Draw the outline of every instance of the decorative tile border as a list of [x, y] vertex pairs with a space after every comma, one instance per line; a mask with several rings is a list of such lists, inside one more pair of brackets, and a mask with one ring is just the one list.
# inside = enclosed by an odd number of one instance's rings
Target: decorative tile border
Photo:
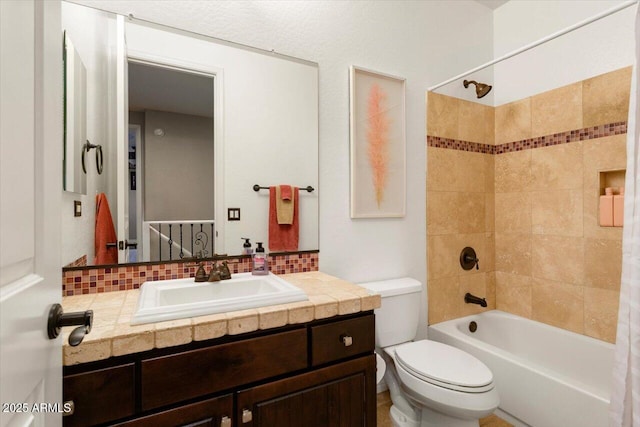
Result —
[[[198, 266], [191, 262], [172, 262], [174, 263], [126, 265], [76, 269], [72, 270], [63, 270], [62, 274], [63, 290], [63, 296], [68, 296], [126, 290], [137, 289], [146, 281], [150, 281], [194, 277]], [[319, 252], [301, 252], [269, 255], [269, 265], [271, 273], [278, 274], [318, 271], [319, 257]], [[232, 273], [250, 272], [252, 267], [252, 259], [248, 256], [243, 256], [236, 258], [227, 258], [229, 268]], [[204, 261], [205, 268], [208, 272], [212, 268], [213, 261]]]
[[496, 145], [485, 144], [451, 139], [432, 136], [427, 135], [427, 145], [431, 147], [452, 149], [493, 155], [525, 150], [599, 138], [623, 134], [627, 134], [627, 121], [606, 124], [574, 130], [522, 140]]

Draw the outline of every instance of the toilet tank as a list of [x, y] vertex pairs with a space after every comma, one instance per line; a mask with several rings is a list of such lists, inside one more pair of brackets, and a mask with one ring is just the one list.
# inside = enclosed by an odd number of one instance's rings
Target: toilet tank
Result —
[[411, 341], [415, 338], [419, 321], [419, 317], [421, 302], [421, 292], [422, 286], [420, 282], [412, 278], [399, 278], [358, 284], [370, 291], [381, 295], [381, 307], [375, 310], [375, 328], [376, 346], [383, 348], [388, 346]]

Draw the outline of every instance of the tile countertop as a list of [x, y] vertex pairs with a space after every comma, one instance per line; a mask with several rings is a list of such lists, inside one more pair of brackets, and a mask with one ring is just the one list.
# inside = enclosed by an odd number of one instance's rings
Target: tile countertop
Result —
[[305, 301], [169, 321], [132, 326], [130, 321], [136, 307], [140, 290], [133, 290], [63, 297], [62, 305], [65, 312], [81, 311], [92, 309], [94, 313], [92, 330], [78, 347], [70, 347], [67, 339], [73, 328], [64, 328], [63, 333], [63, 365], [72, 365], [106, 359], [110, 357], [181, 345], [196, 341], [208, 340], [226, 335], [234, 335], [292, 324], [304, 323], [319, 319], [371, 310], [381, 306], [380, 295], [370, 295], [367, 290], [351, 283], [320, 272], [306, 272], [282, 275], [281, 277], [305, 291], [309, 299]]

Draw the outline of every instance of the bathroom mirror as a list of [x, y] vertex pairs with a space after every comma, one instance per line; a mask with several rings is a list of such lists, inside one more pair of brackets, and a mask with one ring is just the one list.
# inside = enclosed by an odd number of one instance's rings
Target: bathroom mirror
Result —
[[63, 175], [63, 187], [65, 191], [82, 194], [87, 194], [87, 177], [82, 165], [84, 153], [84, 148], [87, 138], [86, 132], [87, 118], [87, 74], [86, 69], [80, 56], [69, 36], [65, 32], [64, 37], [63, 59], [64, 65], [64, 152]]
[[[185, 251], [173, 251], [172, 260], [195, 255], [199, 250], [191, 248], [191, 224], [195, 222], [194, 229], [213, 230], [208, 239], [213, 240], [205, 255], [216, 253], [240, 255], [244, 236], [253, 242], [268, 242], [269, 190], [253, 191], [254, 184], [264, 187], [282, 184], [315, 188], [313, 192], [300, 191], [300, 228], [299, 251], [318, 250], [318, 64], [228, 42], [63, 1], [62, 6], [62, 25], [72, 38], [81, 40], [76, 47], [86, 61], [89, 104], [87, 126], [88, 140], [104, 145], [104, 173], [87, 175], [87, 196], [82, 197], [83, 217], [75, 218], [71, 215], [74, 199], [71, 195], [63, 197], [62, 266], [92, 265], [94, 256], [95, 196], [99, 193], [106, 193], [119, 242], [138, 245], [137, 257], [129, 261], [145, 261], [140, 249], [145, 221], [163, 221], [164, 244], [175, 243], [183, 233]], [[123, 85], [131, 84], [126, 93], [138, 92], [140, 77], [131, 79], [131, 71], [140, 65], [210, 79], [210, 113], [186, 112], [181, 107], [132, 105], [126, 108], [126, 119], [115, 109], [124, 90], [116, 75], [124, 69], [129, 79]], [[170, 125], [155, 120], [167, 112], [201, 117], [209, 115], [213, 122], [212, 151], [201, 165], [155, 168], [156, 177], [173, 179], [172, 189], [163, 184], [152, 193], [150, 185], [145, 189], [145, 175], [155, 166], [149, 163], [154, 156], [145, 157], [147, 150], [133, 144], [136, 138], [144, 143], [166, 141], [173, 136]], [[213, 201], [214, 218], [195, 217], [186, 210], [192, 203], [172, 202], [172, 218], [148, 217], [146, 205], [152, 206], [177, 194], [190, 192], [196, 199]], [[119, 60], [118, 25], [124, 27], [127, 70]], [[183, 83], [170, 83], [159, 89], [151, 89], [156, 95], [179, 94]], [[95, 170], [95, 160], [92, 154], [88, 159], [88, 170]], [[182, 229], [175, 224], [169, 238], [169, 222], [184, 222]], [[118, 140], [124, 141], [125, 154], [119, 154]], [[178, 150], [173, 155], [176, 160], [186, 152]], [[125, 209], [125, 215], [119, 215], [125, 205], [138, 210]], [[139, 121], [142, 112], [147, 114], [146, 122]], [[196, 104], [196, 98], [190, 97], [187, 103]], [[239, 220], [231, 213], [240, 210]]]

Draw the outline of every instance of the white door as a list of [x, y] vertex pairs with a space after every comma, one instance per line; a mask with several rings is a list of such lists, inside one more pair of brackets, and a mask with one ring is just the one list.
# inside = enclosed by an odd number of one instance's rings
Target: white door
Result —
[[49, 341], [46, 330], [48, 311], [52, 304], [61, 302], [60, 229], [60, 212], [62, 188], [62, 38], [59, 1], [15, 0], [0, 0], [0, 405], [0, 426], [56, 426], [61, 424], [61, 415], [54, 405], [61, 403], [62, 387], [61, 338]]
[[128, 68], [124, 16], [117, 15], [116, 34], [117, 39], [116, 56], [116, 115], [117, 173], [117, 199], [116, 216], [117, 220], [116, 229], [118, 244], [118, 263], [127, 263], [127, 252], [126, 241], [129, 235], [129, 196], [128, 139], [129, 130], [128, 119]]

